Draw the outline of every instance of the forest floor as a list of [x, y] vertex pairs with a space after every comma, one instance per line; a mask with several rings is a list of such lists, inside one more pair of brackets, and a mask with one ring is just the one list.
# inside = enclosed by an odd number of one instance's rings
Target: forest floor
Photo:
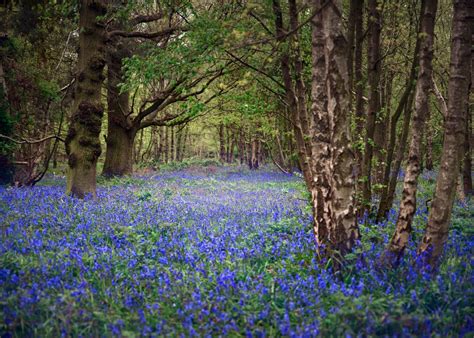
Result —
[[417, 266], [415, 251], [427, 218], [427, 198], [431, 198], [434, 187], [434, 173], [425, 173], [420, 184], [419, 207], [415, 218], [414, 235], [402, 265], [394, 270], [380, 268], [376, 263], [392, 232], [397, 210], [391, 210], [387, 223], [361, 225], [362, 241], [353, 254], [349, 255], [347, 270], [337, 275], [331, 272], [330, 263], [317, 261], [311, 225], [311, 212], [301, 178], [267, 170], [251, 172], [233, 167], [219, 168], [198, 168], [111, 180], [99, 180], [98, 201], [72, 199], [64, 195], [64, 178], [50, 177], [35, 188], [0, 188], [0, 336], [105, 336], [118, 335], [129, 337], [144, 335], [191, 336], [244, 336], [253, 337], [298, 336], [356, 336], [377, 335], [400, 336], [457, 336], [474, 334], [473, 303], [473, 204], [455, 204], [449, 239], [439, 272], [435, 277]]

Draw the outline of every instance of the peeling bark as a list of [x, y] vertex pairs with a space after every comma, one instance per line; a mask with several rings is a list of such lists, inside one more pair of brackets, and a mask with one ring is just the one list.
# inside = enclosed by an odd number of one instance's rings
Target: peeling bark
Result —
[[356, 220], [354, 201], [355, 182], [354, 177], [354, 156], [350, 147], [349, 124], [350, 100], [349, 75], [347, 56], [347, 42], [343, 33], [340, 1], [333, 1], [331, 5], [323, 5], [320, 0], [314, 0], [314, 10], [320, 9], [322, 13], [315, 15], [313, 22], [312, 45], [313, 57], [312, 108], [314, 121], [312, 139], [313, 143], [315, 170], [315, 175], [312, 191], [316, 241], [320, 244], [324, 244], [331, 255], [343, 256], [351, 250], [356, 241], [360, 236]]

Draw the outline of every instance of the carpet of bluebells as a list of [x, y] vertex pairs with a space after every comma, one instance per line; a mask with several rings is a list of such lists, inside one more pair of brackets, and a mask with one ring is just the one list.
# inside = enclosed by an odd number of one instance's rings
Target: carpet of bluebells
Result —
[[0, 188], [0, 336], [84, 336], [198, 336], [295, 337], [334, 336], [472, 336], [474, 307], [472, 262], [473, 250], [472, 203], [456, 203], [448, 242], [438, 274], [433, 275], [418, 266], [415, 254], [416, 243], [420, 239], [434, 185], [434, 173], [426, 173], [420, 185], [419, 209], [416, 214], [414, 238], [401, 266], [393, 270], [379, 268], [377, 261], [392, 232], [396, 211], [391, 211], [387, 222], [376, 224], [367, 221], [361, 227], [363, 239], [353, 254], [349, 255], [347, 269], [338, 274], [332, 273], [330, 262], [317, 261], [311, 227], [311, 215], [301, 178], [267, 170], [250, 172], [236, 168], [222, 168], [215, 170], [191, 169], [123, 179], [101, 180], [98, 190], [98, 200], [77, 200], [64, 195], [64, 179], [52, 176], [35, 188]]

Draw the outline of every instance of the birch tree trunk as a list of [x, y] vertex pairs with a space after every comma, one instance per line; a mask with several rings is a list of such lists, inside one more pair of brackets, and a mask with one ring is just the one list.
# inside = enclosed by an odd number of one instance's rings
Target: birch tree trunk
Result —
[[416, 198], [418, 177], [420, 173], [420, 162], [422, 155], [421, 151], [426, 118], [429, 108], [429, 104], [428, 99], [431, 86], [432, 70], [433, 48], [434, 30], [437, 7], [438, 0], [426, 0], [423, 4], [422, 12], [423, 14], [421, 25], [420, 59], [420, 63], [415, 96], [415, 111], [412, 123], [412, 134], [410, 144], [407, 167], [405, 173], [403, 189], [399, 212], [396, 224], [396, 228], [387, 249], [388, 259], [392, 262], [397, 262], [403, 253], [409, 239], [413, 219], [416, 209]]
[[454, 0], [451, 46], [450, 76], [448, 88], [448, 98], [449, 96], [447, 115], [445, 120], [443, 149], [434, 197], [432, 203], [424, 235], [418, 249], [419, 254], [423, 254], [425, 262], [433, 267], [437, 264], [448, 236], [448, 229], [453, 205], [459, 166], [462, 158], [462, 147], [466, 117], [465, 110], [469, 95], [469, 87], [471, 70], [472, 20], [474, 13], [474, 3], [469, 0]]
[[357, 224], [354, 203], [355, 184], [354, 179], [354, 157], [350, 145], [349, 129], [350, 95], [347, 53], [347, 42], [343, 33], [342, 16], [342, 6], [340, 1], [334, 1], [329, 5], [323, 5], [320, 0], [314, 0], [314, 10], [321, 12], [313, 18], [312, 50], [313, 54], [313, 78], [312, 89], [313, 107], [313, 150], [318, 150], [314, 156], [314, 163], [318, 163], [323, 172], [322, 177], [316, 172], [312, 191], [316, 241], [326, 246], [329, 254], [343, 256], [350, 251], [360, 235]]

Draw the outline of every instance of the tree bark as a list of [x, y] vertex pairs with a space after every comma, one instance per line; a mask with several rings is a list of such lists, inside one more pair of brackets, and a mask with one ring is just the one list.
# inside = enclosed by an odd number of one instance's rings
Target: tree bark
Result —
[[[353, 84], [355, 92], [355, 136], [362, 139], [364, 124], [364, 102], [363, 95], [364, 91], [363, 68], [363, 41], [364, 37], [363, 26], [363, 12], [364, 0], [351, 0], [354, 4], [355, 26], [355, 34], [354, 67], [354, 82]], [[356, 172], [359, 177], [361, 173], [361, 166], [363, 155], [357, 146], [356, 149]]]
[[[472, 103], [467, 101], [466, 110], [466, 115], [465, 132], [463, 146], [464, 153], [463, 156], [463, 166], [462, 170], [463, 182], [463, 188], [465, 196], [469, 196], [473, 194], [472, 167], [472, 153], [471, 155], [472, 147], [471, 141], [472, 139]], [[474, 65], [474, 50], [472, 50], [471, 61], [471, 79], [469, 89], [469, 93], [472, 93], [473, 83], [473, 74], [472, 76]]]
[[74, 107], [66, 142], [66, 152], [68, 156], [68, 165], [66, 193], [83, 199], [88, 193], [96, 198], [96, 167], [98, 158], [101, 153], [101, 149], [99, 137], [101, 130], [101, 124], [104, 110], [101, 101], [101, 89], [104, 78], [103, 71], [106, 62], [104, 41], [105, 35], [104, 24], [96, 18], [105, 14], [107, 10], [105, 0], [82, 0], [80, 4], [79, 35], [79, 54], [78, 58], [76, 86], [74, 94]]
[[448, 236], [448, 230], [454, 199], [458, 170], [462, 155], [462, 146], [466, 121], [465, 111], [469, 95], [469, 87], [471, 72], [472, 19], [474, 15], [474, 3], [469, 0], [454, 0], [451, 46], [450, 78], [448, 88], [448, 109], [445, 121], [443, 149], [435, 191], [424, 235], [418, 248], [418, 253], [423, 255], [425, 263], [433, 267], [437, 264]]
[[361, 173], [362, 185], [361, 189], [363, 201], [361, 211], [369, 212], [371, 203], [372, 191], [371, 185], [372, 177], [372, 161], [374, 150], [374, 139], [377, 115], [380, 110], [379, 92], [379, 88], [381, 64], [380, 46], [381, 16], [378, 7], [378, 0], [368, 0], [369, 9], [368, 28], [369, 37], [368, 50], [368, 74], [369, 96], [368, 109], [365, 128], [366, 132], [364, 140], [365, 146], [364, 155], [361, 168]]
[[219, 123], [219, 143], [220, 155], [220, 159], [221, 163], [224, 163], [225, 161], [225, 143], [224, 130], [224, 126], [222, 122], [220, 125]]
[[134, 142], [137, 131], [132, 126], [129, 116], [129, 91], [121, 92], [119, 85], [123, 80], [122, 62], [129, 54], [124, 46], [119, 42], [118, 37], [110, 41], [108, 47], [108, 59], [107, 66], [108, 70], [107, 89], [108, 121], [108, 125], [106, 141], [106, 152], [104, 166], [102, 174], [105, 176], [116, 176], [131, 175], [133, 170], [134, 148]]
[[[313, 77], [312, 90], [314, 123], [312, 127], [313, 131], [313, 150], [317, 150], [319, 145], [323, 147], [314, 154], [314, 163], [323, 163], [323, 178], [316, 171], [312, 191], [316, 241], [327, 246], [329, 254], [342, 256], [351, 251], [354, 244], [360, 236], [357, 224], [354, 203], [354, 197], [355, 187], [353, 166], [354, 158], [350, 145], [349, 119], [350, 103], [350, 95], [347, 53], [347, 42], [344, 36], [343, 31], [341, 14], [342, 8], [340, 1], [333, 1], [331, 5], [322, 7], [321, 0], [314, 0], [314, 10], [320, 10], [320, 14], [315, 15], [313, 22], [312, 44], [313, 60]], [[323, 87], [319, 80], [324, 75]], [[323, 46], [324, 54], [320, 53]]]
[[[298, 158], [305, 181], [308, 187], [311, 186], [312, 178], [310, 164], [307, 154], [309, 153], [306, 149], [304, 133], [303, 133], [299, 111], [301, 108], [301, 104], [298, 108], [298, 100], [294, 90], [294, 86], [291, 74], [290, 63], [290, 59], [288, 51], [283, 51], [280, 60], [283, 80], [286, 93], [286, 101], [288, 109], [289, 109], [298, 152]], [[283, 18], [279, 0], [273, 0], [273, 8], [275, 16], [276, 37], [279, 42], [283, 41], [285, 37], [285, 31], [283, 25]]]
[[[392, 184], [396, 185], [400, 164], [396, 163], [395, 167], [399, 166], [396, 171], [392, 169], [392, 163], [395, 150], [395, 145], [397, 130], [397, 125], [403, 111], [407, 112], [409, 113], [405, 113], [406, 129], [409, 125], [408, 121], [411, 115], [410, 111], [413, 98], [413, 87], [418, 74], [417, 70], [419, 66], [419, 56], [421, 40], [419, 36], [422, 28], [421, 25], [423, 17], [423, 8], [425, 8], [425, 0], [423, 0], [422, 3], [420, 13], [420, 23], [418, 29], [416, 30], [417, 38], [411, 67], [409, 76], [405, 84], [405, 89], [401, 97], [398, 105], [393, 115], [390, 119], [389, 142], [388, 140], [387, 152], [385, 161], [384, 176], [382, 182], [384, 186], [381, 196], [377, 213], [376, 220], [378, 222], [383, 221], [392, 205], [394, 189], [392, 191]], [[402, 135], [403, 144], [399, 144], [399, 149], [403, 150], [403, 153], [397, 157], [403, 159], [403, 156], [405, 148], [406, 138], [404, 140]], [[408, 136], [408, 130], [403, 129], [402, 134]], [[391, 176], [395, 175], [395, 180], [392, 180]]]
[[433, 48], [434, 30], [437, 7], [438, 0], [426, 0], [422, 9], [421, 33], [422, 39], [420, 43], [420, 63], [415, 96], [415, 112], [412, 123], [412, 133], [407, 166], [404, 179], [404, 183], [399, 213], [396, 224], [396, 228], [387, 249], [387, 258], [395, 263], [399, 261], [409, 240], [413, 218], [416, 210], [416, 198], [418, 177], [420, 173], [420, 160], [422, 156], [421, 149], [427, 113], [429, 108], [429, 93], [431, 86], [432, 70]]

